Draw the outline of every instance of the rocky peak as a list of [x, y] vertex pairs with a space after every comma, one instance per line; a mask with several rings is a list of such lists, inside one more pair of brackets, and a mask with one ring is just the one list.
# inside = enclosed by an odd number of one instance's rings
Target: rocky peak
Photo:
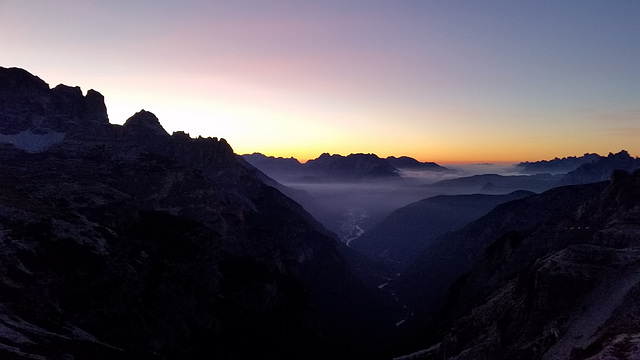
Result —
[[150, 112], [143, 109], [136, 113], [127, 120], [122, 127], [125, 138], [130, 141], [155, 149], [160, 149], [170, 136], [164, 129], [155, 115], [151, 112]]
[[18, 68], [8, 68], [0, 67], [0, 94], [11, 93], [15, 95], [27, 93], [31, 94], [34, 93], [45, 92], [49, 90], [49, 85], [38, 77], [31, 74], [25, 70]]
[[154, 133], [155, 134], [163, 136], [169, 136], [160, 123], [157, 117], [151, 112], [150, 112], [143, 109], [136, 113], [127, 120], [123, 126], [126, 130], [142, 130]]
[[623, 170], [629, 172], [633, 172], [640, 168], [640, 159], [630, 156], [627, 151], [623, 150], [617, 153], [609, 153], [607, 157], [601, 157], [596, 161], [589, 163], [583, 165], [565, 175], [560, 182], [560, 185], [566, 185], [590, 183], [594, 182], [605, 181], [609, 179], [615, 170]]
[[0, 67], [0, 106], [3, 110], [0, 116], [0, 134], [12, 135], [28, 131], [34, 134], [44, 134], [53, 132], [62, 133], [76, 137], [82, 137], [103, 132], [103, 128], [109, 125], [106, 109], [103, 96], [94, 90], [89, 90], [84, 97], [79, 87], [72, 87], [60, 84], [51, 90], [48, 84], [37, 77], [22, 69]]
[[86, 105], [85, 112], [88, 120], [101, 124], [108, 124], [109, 122], [107, 111], [103, 95], [95, 90], [91, 89], [88, 90], [84, 100]]

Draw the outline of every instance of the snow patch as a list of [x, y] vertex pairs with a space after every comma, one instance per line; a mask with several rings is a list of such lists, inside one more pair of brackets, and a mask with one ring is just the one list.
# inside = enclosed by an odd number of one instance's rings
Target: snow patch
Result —
[[8, 143], [21, 150], [31, 153], [36, 153], [44, 151], [53, 145], [60, 142], [64, 139], [66, 134], [63, 132], [57, 132], [53, 131], [45, 134], [35, 134], [30, 130], [26, 130], [15, 134], [8, 135], [0, 134], [0, 143]]

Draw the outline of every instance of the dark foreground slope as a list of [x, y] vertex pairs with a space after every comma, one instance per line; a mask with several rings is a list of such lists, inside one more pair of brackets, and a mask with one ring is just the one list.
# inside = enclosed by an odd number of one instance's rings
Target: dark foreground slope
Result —
[[[405, 282], [400, 288], [420, 298], [412, 304], [431, 314], [431, 321], [420, 320], [422, 349], [413, 358], [428, 359], [566, 359], [637, 358], [640, 353], [640, 312], [637, 306], [640, 299], [640, 173], [615, 172], [610, 182], [557, 188], [544, 193], [502, 205], [487, 215], [458, 232], [445, 237], [429, 254], [425, 253], [424, 262], [405, 274]], [[438, 274], [447, 278], [450, 285], [447, 299], [436, 312], [433, 295], [415, 287], [434, 281]], [[447, 266], [459, 275], [451, 285], [452, 276], [443, 274], [436, 266]]]
[[83, 96], [79, 88], [60, 86], [50, 90], [47, 84], [23, 70], [0, 68], [0, 269], [0, 357], [11, 359], [50, 359], [199, 358], [243, 359], [252, 356], [304, 359], [382, 357], [380, 334], [388, 321], [375, 295], [359, 284], [341, 256], [336, 241], [297, 204], [257, 178], [256, 173], [239, 163], [226, 141], [213, 138], [192, 139], [184, 133], [166, 134], [151, 112], [139, 112], [122, 126], [109, 125], [101, 95], [93, 90]]

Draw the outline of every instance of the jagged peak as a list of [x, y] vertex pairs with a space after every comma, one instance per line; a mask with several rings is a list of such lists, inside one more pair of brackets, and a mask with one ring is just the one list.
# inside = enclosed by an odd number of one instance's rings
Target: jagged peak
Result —
[[621, 150], [620, 152], [613, 154], [615, 153], [610, 152], [608, 155], [609, 158], [615, 158], [613, 157], [622, 158], [631, 158], [631, 155], [625, 150]]
[[17, 68], [6, 68], [0, 67], [0, 101], [3, 105], [3, 112], [0, 116], [0, 133], [13, 135], [28, 130], [39, 133], [54, 132], [68, 133], [77, 136], [99, 133], [109, 123], [103, 96], [94, 90], [88, 91], [84, 97], [80, 87], [61, 84], [51, 89], [47, 83], [23, 69]]
[[122, 127], [128, 130], [132, 130], [135, 132], [143, 132], [161, 136], [164, 137], [169, 137], [169, 135], [160, 123], [156, 115], [151, 112], [142, 109], [126, 120], [126, 121]]

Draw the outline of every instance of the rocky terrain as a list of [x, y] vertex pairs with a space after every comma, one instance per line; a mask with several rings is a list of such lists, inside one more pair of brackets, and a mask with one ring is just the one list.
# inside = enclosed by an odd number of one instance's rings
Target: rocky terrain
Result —
[[80, 89], [61, 85], [51, 89], [45, 82], [23, 70], [0, 68], [0, 325], [0, 357], [12, 359], [42, 359], [207, 358], [240, 359], [256, 356], [287, 358], [378, 357], [384, 353], [363, 343], [383, 344], [380, 334], [393, 319], [384, 317], [390, 305], [380, 295], [362, 285], [342, 255], [341, 245], [298, 204], [261, 180], [259, 174], [243, 165], [223, 138], [191, 138], [184, 133], [167, 134], [152, 113], [142, 110], [121, 126], [109, 124], [102, 96], [91, 89], [84, 96]]
[[[637, 307], [640, 291], [640, 247], [640, 171], [633, 174], [617, 171], [609, 182], [563, 187], [499, 206], [493, 211], [459, 231], [444, 237], [422, 256], [422, 261], [403, 275], [397, 290], [400, 295], [416, 300], [411, 304], [423, 315], [415, 325], [422, 339], [431, 338], [431, 344], [422, 344], [423, 350], [415, 352], [410, 359], [572, 359], [637, 358], [640, 353], [640, 314]], [[443, 286], [448, 286], [447, 297], [440, 296]]]

